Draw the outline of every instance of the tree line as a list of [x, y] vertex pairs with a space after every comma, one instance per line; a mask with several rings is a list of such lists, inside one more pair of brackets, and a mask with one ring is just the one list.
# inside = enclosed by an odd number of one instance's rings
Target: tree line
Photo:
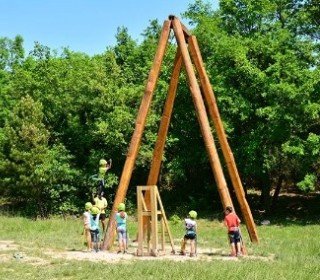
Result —
[[[156, 49], [162, 25], [156, 20], [151, 20], [149, 25], [143, 32], [140, 44], [131, 37], [126, 27], [119, 27], [116, 36], [116, 45], [107, 47], [103, 53], [91, 56], [64, 48], [60, 52], [36, 42], [32, 51], [26, 55], [23, 46], [23, 37], [18, 35], [14, 38], [0, 37], [0, 195], [27, 214], [44, 218], [52, 214], [78, 211], [91, 194], [94, 184], [90, 177], [97, 172], [99, 158], [112, 158], [114, 167], [107, 173], [108, 199], [112, 200], [117, 186], [133, 131], [137, 112]], [[303, 1], [299, 0], [221, 0], [219, 9], [213, 10], [210, 2], [195, 0], [183, 14], [183, 21], [187, 21], [198, 40], [207, 71], [214, 89], [221, 115], [243, 184], [246, 188], [261, 191], [261, 202], [264, 206], [273, 188], [278, 195], [282, 188], [292, 188], [305, 192], [319, 189], [320, 165], [320, 134], [319, 7], [316, 0]], [[159, 180], [159, 187], [170, 209], [179, 211], [185, 207], [206, 210], [221, 207], [185, 75], [182, 71]], [[177, 42], [172, 38], [168, 44], [142, 143], [131, 182], [132, 186], [146, 183], [159, 123], [173, 65]], [[127, 200], [128, 205], [135, 203], [134, 188], [130, 188]]]

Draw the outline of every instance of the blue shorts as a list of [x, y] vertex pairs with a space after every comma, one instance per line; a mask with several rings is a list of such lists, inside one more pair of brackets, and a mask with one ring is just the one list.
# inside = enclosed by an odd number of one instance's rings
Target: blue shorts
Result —
[[240, 236], [240, 232], [238, 231], [230, 231], [229, 233], [228, 231], [229, 241], [230, 239], [230, 244], [235, 243], [241, 242], [240, 241], [241, 237]]
[[117, 229], [118, 241], [127, 240], [127, 233], [126, 229], [119, 227]]

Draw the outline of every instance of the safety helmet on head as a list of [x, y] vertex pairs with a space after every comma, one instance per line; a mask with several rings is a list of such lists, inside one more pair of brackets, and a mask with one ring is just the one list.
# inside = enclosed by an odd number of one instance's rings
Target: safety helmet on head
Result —
[[98, 207], [94, 206], [91, 208], [91, 213], [92, 215], [96, 215], [100, 213], [100, 211]]
[[100, 166], [107, 165], [107, 161], [104, 159], [100, 159], [99, 164]]
[[118, 206], [118, 211], [125, 211], [125, 204], [124, 203], [120, 203]]
[[190, 218], [195, 219], [197, 218], [197, 212], [193, 210], [192, 209], [189, 213]]
[[92, 203], [90, 202], [86, 202], [85, 205], [85, 210], [90, 210], [92, 207]]

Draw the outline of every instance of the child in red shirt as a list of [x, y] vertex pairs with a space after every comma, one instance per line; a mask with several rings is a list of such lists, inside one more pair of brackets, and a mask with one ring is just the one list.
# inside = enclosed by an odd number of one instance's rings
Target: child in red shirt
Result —
[[226, 226], [228, 230], [228, 236], [230, 241], [231, 249], [231, 256], [241, 256], [241, 245], [240, 241], [241, 241], [240, 231], [239, 227], [241, 222], [239, 218], [233, 211], [232, 207], [228, 206], [225, 210], [225, 217], [224, 221]]

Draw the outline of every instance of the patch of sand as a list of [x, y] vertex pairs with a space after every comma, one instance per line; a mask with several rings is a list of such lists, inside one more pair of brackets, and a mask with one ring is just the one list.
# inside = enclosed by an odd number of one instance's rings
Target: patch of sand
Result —
[[[275, 256], [271, 255], [267, 257], [251, 255], [238, 258], [234, 257], [230, 257], [220, 249], [210, 248], [212, 249], [197, 248], [197, 256], [193, 257], [189, 256], [188, 251], [186, 256], [179, 255], [178, 253], [172, 254], [170, 252], [171, 248], [166, 248], [166, 254], [162, 254], [156, 257], [150, 256], [136, 256], [137, 247], [131, 246], [126, 254], [104, 251], [94, 252], [80, 251], [72, 250], [66, 251], [47, 249], [43, 251], [45, 258], [30, 256], [23, 252], [18, 252], [18, 245], [13, 242], [15, 241], [7, 240], [0, 240], [0, 263], [14, 260], [28, 263], [35, 266], [44, 265], [50, 265], [52, 259], [76, 260], [85, 261], [100, 262], [115, 263], [120, 262], [147, 261], [153, 261], [166, 260], [178, 262], [193, 261], [208, 261], [208, 262], [216, 260], [231, 261], [251, 260], [264, 261], [273, 261]], [[12, 251], [16, 251], [13, 254]]]

